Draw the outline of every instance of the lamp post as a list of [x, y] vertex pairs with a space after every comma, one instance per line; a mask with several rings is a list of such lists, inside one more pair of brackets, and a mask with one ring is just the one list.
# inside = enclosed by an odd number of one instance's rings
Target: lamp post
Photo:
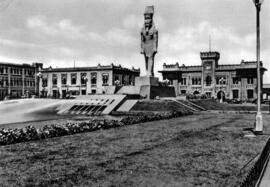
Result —
[[263, 124], [261, 110], [261, 82], [260, 63], [260, 14], [261, 6], [263, 2], [263, 0], [253, 0], [254, 3], [256, 8], [256, 34], [257, 38], [256, 47], [257, 67], [257, 108], [256, 121], [255, 130], [254, 128], [255, 134], [262, 134], [263, 132]]
[[[36, 88], [36, 92], [38, 92], [38, 95], [40, 99], [40, 89], [39, 91], [40, 83], [41, 81], [40, 81], [42, 77], [42, 73], [40, 72], [39, 72], [35, 75], [37, 75], [37, 81]], [[43, 83], [41, 83], [41, 84], [42, 84]]]

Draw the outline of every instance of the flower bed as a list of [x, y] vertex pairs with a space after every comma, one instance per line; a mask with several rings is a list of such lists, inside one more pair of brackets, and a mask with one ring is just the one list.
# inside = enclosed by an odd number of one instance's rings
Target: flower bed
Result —
[[55, 137], [69, 135], [83, 132], [87, 132], [94, 131], [100, 129], [105, 129], [117, 127], [139, 123], [150, 121], [172, 118], [182, 116], [184, 115], [180, 112], [174, 111], [165, 112], [155, 113], [154, 112], [150, 113], [139, 112], [135, 114], [129, 115], [121, 119], [120, 121], [116, 120], [106, 120], [108, 119], [100, 120], [92, 120], [77, 122], [68, 122], [64, 124], [57, 124], [47, 125], [39, 129], [32, 126], [28, 126], [24, 128], [18, 129], [0, 129], [0, 145], [6, 145], [16, 143], [29, 141], [33, 140], [37, 140]]

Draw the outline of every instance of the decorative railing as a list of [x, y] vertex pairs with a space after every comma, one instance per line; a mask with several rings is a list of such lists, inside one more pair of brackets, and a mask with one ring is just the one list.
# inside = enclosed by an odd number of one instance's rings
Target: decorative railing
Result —
[[231, 88], [240, 88], [240, 84], [233, 84], [232, 83]]
[[245, 86], [247, 87], [245, 88], [251, 88], [252, 89], [256, 87], [254, 84], [249, 84]]
[[203, 86], [200, 85], [191, 85], [191, 87], [199, 88]]
[[243, 182], [242, 182], [240, 186], [243, 187], [253, 187], [257, 186], [257, 185], [261, 180], [266, 166], [268, 161], [269, 161], [270, 151], [270, 140], [269, 138], [261, 153], [259, 158], [254, 165]]
[[182, 89], [187, 89], [187, 86], [185, 85], [180, 85], [179, 88]]

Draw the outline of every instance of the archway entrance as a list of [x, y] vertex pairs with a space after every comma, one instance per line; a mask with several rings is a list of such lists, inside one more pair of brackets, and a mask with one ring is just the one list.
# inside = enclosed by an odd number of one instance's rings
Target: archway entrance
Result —
[[193, 93], [194, 96], [197, 96], [201, 93], [199, 91], [195, 90]]
[[217, 99], [221, 101], [219, 102], [223, 102], [225, 99], [225, 95], [224, 91], [220, 90], [217, 94]]

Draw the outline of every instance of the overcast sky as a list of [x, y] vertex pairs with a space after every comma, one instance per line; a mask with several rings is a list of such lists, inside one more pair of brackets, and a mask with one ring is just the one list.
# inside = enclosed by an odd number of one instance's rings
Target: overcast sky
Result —
[[[209, 34], [212, 39], [212, 49], [221, 53], [220, 64], [236, 64], [243, 60], [256, 60], [255, 9], [252, 0], [149, 0], [145, 1], [139, 0], [0, 0], [0, 61], [22, 63], [43, 62], [45, 67], [72, 67], [74, 59], [77, 66], [94, 66], [98, 64], [121, 64], [127, 67], [140, 67], [144, 74], [144, 59], [140, 52], [140, 30], [143, 24], [143, 13], [146, 5], [155, 5], [154, 21], [159, 32], [159, 41], [158, 52], [155, 59], [155, 72], [162, 69], [162, 63], [171, 64], [177, 62], [188, 65], [200, 65], [200, 51], [209, 51]], [[265, 82], [270, 83], [270, 29], [269, 25], [270, 15], [270, 0], [265, 0], [262, 6], [261, 19], [261, 58], [264, 62], [264, 66], [269, 69], [265, 77]]]

